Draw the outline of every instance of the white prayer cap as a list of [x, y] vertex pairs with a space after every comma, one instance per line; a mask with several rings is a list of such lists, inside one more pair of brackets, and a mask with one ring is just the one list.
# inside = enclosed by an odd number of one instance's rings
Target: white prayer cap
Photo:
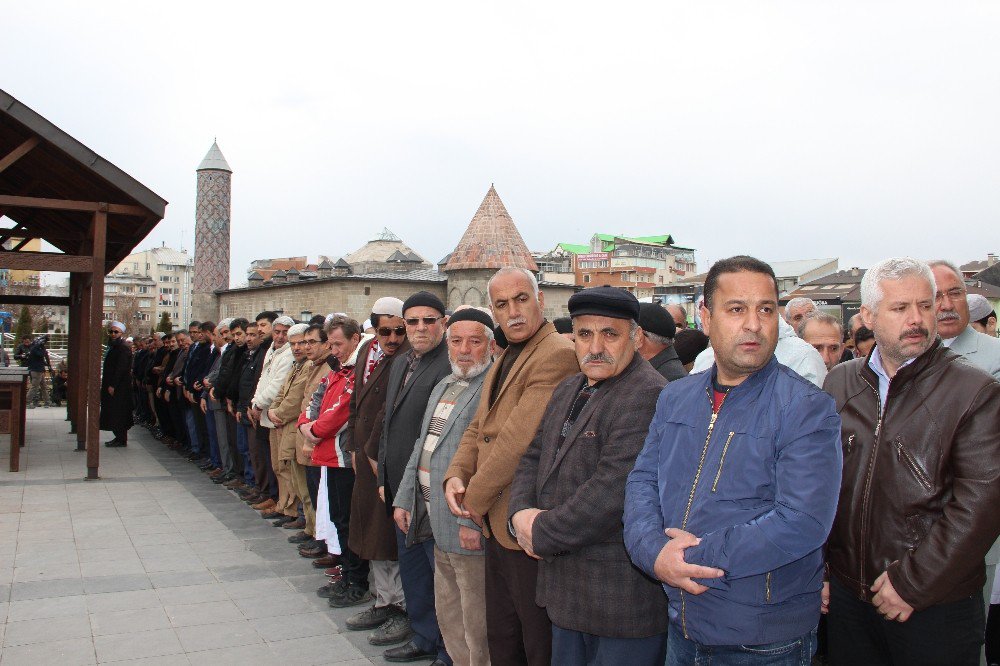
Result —
[[295, 321], [289, 316], [286, 315], [276, 318], [273, 323], [275, 325], [282, 325], [286, 326], [291, 327], [295, 325]]
[[126, 330], [126, 326], [122, 322], [116, 321], [112, 321], [109, 326], [111, 328], [116, 328], [123, 334]]
[[377, 300], [372, 307], [372, 314], [402, 317], [402, 311], [403, 301], [394, 297], [384, 297]]
[[967, 299], [971, 321], [978, 321], [987, 317], [993, 311], [993, 307], [985, 297], [979, 294], [968, 294]]
[[370, 319], [366, 319], [363, 324], [362, 327], [362, 331], [365, 331], [373, 327]]
[[231, 325], [234, 318], [226, 318], [219, 322], [218, 327], [225, 328], [229, 329]]
[[305, 323], [299, 323], [294, 325], [288, 330], [287, 334], [289, 338], [299, 335], [303, 335], [307, 329], [309, 325]]

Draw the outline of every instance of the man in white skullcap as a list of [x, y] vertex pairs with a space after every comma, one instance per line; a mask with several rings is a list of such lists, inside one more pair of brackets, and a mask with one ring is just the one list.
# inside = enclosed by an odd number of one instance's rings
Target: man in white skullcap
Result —
[[977, 331], [992, 337], [997, 337], [997, 316], [993, 307], [987, 299], [982, 294], [968, 294], [967, 299], [970, 315], [970, 325]]

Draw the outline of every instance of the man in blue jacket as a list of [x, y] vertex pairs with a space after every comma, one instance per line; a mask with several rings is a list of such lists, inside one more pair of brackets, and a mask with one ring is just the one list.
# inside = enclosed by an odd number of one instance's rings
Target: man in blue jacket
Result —
[[661, 393], [645, 444], [627, 483], [624, 517], [626, 546], [634, 563], [661, 581], [669, 599], [670, 622], [667, 664], [678, 665], [709, 659], [715, 664], [809, 664], [815, 648], [823, 578], [823, 545], [833, 522], [841, 477], [840, 419], [831, 397], [774, 359], [778, 335], [778, 294], [771, 266], [751, 257], [739, 256], [716, 262], [707, 277], [701, 314], [716, 356], [712, 369], [670, 383]]

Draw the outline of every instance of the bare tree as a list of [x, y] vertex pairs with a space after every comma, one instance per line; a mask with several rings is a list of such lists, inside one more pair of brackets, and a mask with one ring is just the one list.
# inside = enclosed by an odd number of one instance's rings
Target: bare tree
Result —
[[119, 293], [114, 295], [114, 310], [113, 308], [114, 319], [123, 323], [126, 327], [126, 335], [134, 336], [138, 334], [138, 329], [140, 322], [136, 316], [142, 312], [139, 306], [139, 299], [133, 295]]

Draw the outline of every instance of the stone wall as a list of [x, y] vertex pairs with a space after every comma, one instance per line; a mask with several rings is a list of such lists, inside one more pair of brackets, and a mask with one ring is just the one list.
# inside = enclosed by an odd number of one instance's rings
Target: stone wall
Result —
[[298, 319], [302, 311], [307, 310], [314, 314], [327, 314], [333, 312], [344, 312], [361, 322], [368, 318], [375, 301], [388, 295], [404, 300], [415, 291], [426, 290], [444, 300], [447, 296], [447, 282], [362, 279], [333, 277], [328, 279], [228, 290], [218, 293], [220, 318], [241, 316], [252, 317], [264, 310], [282, 310], [284, 314]]

